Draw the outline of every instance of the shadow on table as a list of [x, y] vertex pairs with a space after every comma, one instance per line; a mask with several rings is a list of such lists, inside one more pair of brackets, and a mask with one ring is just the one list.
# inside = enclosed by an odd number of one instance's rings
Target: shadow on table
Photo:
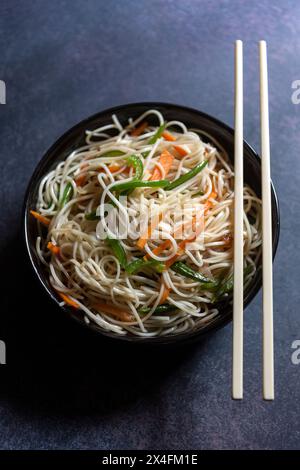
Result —
[[86, 330], [64, 316], [47, 296], [36, 281], [28, 262], [23, 243], [16, 237], [0, 254], [0, 261], [5, 273], [4, 304], [0, 321], [0, 339], [5, 340], [7, 352], [7, 365], [0, 368], [4, 376], [1, 386], [0, 396], [18, 406], [25, 412], [42, 413], [61, 413], [65, 415], [96, 413], [106, 414], [130, 404], [134, 404], [150, 393], [156, 392], [166, 379], [176, 372], [179, 368], [203, 342], [178, 348], [147, 348], [137, 345], [127, 345], [101, 337]]

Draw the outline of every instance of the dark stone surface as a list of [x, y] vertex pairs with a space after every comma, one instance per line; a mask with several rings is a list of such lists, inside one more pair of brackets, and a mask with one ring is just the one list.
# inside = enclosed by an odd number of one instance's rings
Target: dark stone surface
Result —
[[[300, 78], [300, 4], [297, 0], [248, 2], [238, 1], [155, 0], [93, 1], [7, 1], [0, 6], [0, 79], [5, 80], [7, 88], [7, 105], [0, 106], [1, 160], [1, 264], [3, 273], [0, 336], [7, 344], [7, 366], [0, 366], [0, 447], [4, 449], [161, 448], [165, 449], [210, 448], [218, 449], [299, 448], [300, 439], [299, 404], [300, 367], [291, 363], [291, 342], [300, 337], [299, 302], [299, 235], [300, 135], [299, 131], [300, 107], [291, 103], [291, 82]], [[76, 122], [103, 108], [132, 101], [159, 100], [194, 106], [232, 125], [233, 119], [233, 43], [238, 37], [245, 42], [245, 138], [257, 149], [259, 141], [258, 73], [257, 40], [265, 38], [269, 46], [270, 98], [273, 178], [280, 200], [282, 217], [281, 240], [275, 264], [276, 399], [274, 403], [263, 403], [261, 388], [261, 299], [257, 298], [247, 310], [245, 321], [245, 398], [243, 402], [233, 402], [230, 397], [231, 367], [231, 325], [219, 331], [200, 344], [177, 350], [135, 350], [108, 343], [81, 330], [61, 316], [39, 289], [27, 268], [19, 229], [22, 200], [29, 177], [41, 156], [57, 137]]]

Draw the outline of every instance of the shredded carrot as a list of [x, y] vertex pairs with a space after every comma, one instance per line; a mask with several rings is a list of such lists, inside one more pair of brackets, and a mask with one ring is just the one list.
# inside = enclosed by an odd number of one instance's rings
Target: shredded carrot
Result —
[[[170, 247], [171, 245], [171, 243], [169, 239], [167, 239], [158, 246], [152, 250], [152, 254], [157, 255], [158, 255], [166, 249]], [[144, 257], [144, 261], [145, 260], [151, 259], [151, 256], [148, 254], [147, 253]]]
[[73, 307], [78, 309], [79, 308], [79, 304], [73, 300], [67, 295], [61, 292], [57, 291], [59, 295], [63, 300], [65, 303]]
[[101, 302], [97, 302], [97, 303], [93, 305], [93, 308], [97, 310], [102, 311], [109, 314], [122, 321], [129, 322], [134, 320], [134, 319], [131, 313], [122, 308], [122, 309], [116, 306], [106, 304], [106, 303]]
[[111, 173], [114, 173], [120, 170], [121, 166], [117, 164], [113, 163], [108, 166], [110, 167], [108, 167]]
[[[200, 224], [199, 225], [196, 229], [195, 233], [186, 239], [182, 240], [178, 245], [178, 250], [176, 254], [173, 257], [166, 261], [165, 266], [167, 270], [182, 254], [183, 254], [187, 244], [188, 244], [196, 240], [197, 238], [203, 230], [204, 228], [204, 220], [202, 219]], [[193, 220], [193, 225], [195, 222], [195, 220]]]
[[137, 136], [141, 135], [148, 126], [148, 123], [145, 121], [143, 122], [136, 128], [131, 132], [131, 136], [137, 137]]
[[[204, 221], [202, 218], [201, 223], [196, 230], [196, 232], [190, 237], [186, 239], [181, 241], [178, 245], [178, 250], [176, 254], [165, 263], [165, 266], [167, 270], [171, 265], [175, 263], [178, 258], [184, 253], [185, 248], [187, 244], [192, 242], [197, 238], [204, 228]], [[205, 204], [204, 207], [204, 214], [206, 214], [208, 210], [213, 206], [212, 202], [208, 200]], [[209, 198], [213, 198], [214, 195], [216, 198], [216, 193], [212, 192], [211, 191]], [[193, 222], [191, 223], [195, 224], [196, 220], [196, 216], [193, 217]]]
[[147, 242], [151, 236], [152, 231], [154, 230], [162, 219], [162, 214], [159, 214], [159, 216], [154, 217], [149, 224], [146, 230], [146, 231], [140, 238], [137, 242], [136, 244], [137, 246], [140, 250], [144, 249], [145, 246]]
[[163, 304], [167, 299], [170, 293], [170, 288], [167, 287], [165, 283], [164, 284], [164, 288], [161, 299], [160, 300], [159, 304]]
[[184, 156], [188, 155], [188, 153], [185, 149], [180, 146], [176, 145], [173, 146], [173, 147], [180, 155], [180, 156], [184, 157]]
[[187, 244], [192, 242], [196, 239], [199, 234], [194, 234], [194, 235], [190, 237], [187, 239], [181, 241], [178, 245], [178, 250], [176, 254], [173, 257], [166, 261], [165, 266], [166, 269], [168, 269], [171, 265], [175, 263], [178, 258], [184, 253], [185, 248]]
[[[172, 134], [167, 131], [164, 131], [162, 134], [163, 138], [168, 141], [173, 142], [177, 140]], [[183, 157], [187, 155], [188, 153], [187, 151], [180, 146], [178, 145], [173, 145], [173, 147], [179, 154], [179, 155]]]
[[[113, 163], [108, 166], [108, 167], [111, 173], [114, 173], [120, 170], [121, 168], [121, 166], [115, 163]], [[99, 171], [101, 173], [105, 171], [104, 168], [101, 167]]]
[[[152, 250], [152, 253], [157, 256], [166, 249], [172, 246], [170, 240], [166, 240], [158, 246]], [[151, 259], [151, 256], [148, 254], [147, 253], [144, 257], [145, 260], [150, 259]]]
[[[164, 177], [167, 175], [170, 170], [171, 167], [174, 160], [174, 156], [167, 150], [164, 150], [161, 154], [158, 161], [161, 165], [163, 168], [165, 172]], [[156, 166], [150, 179], [152, 181], [161, 179], [162, 177], [160, 169]]]
[[75, 182], [77, 186], [83, 186], [85, 184], [86, 180], [86, 175], [85, 173], [83, 174], [78, 175], [78, 177], [76, 177]]
[[31, 215], [32, 215], [39, 221], [44, 225], [47, 226], [50, 224], [50, 219], [42, 215], [35, 211], [31, 210], [30, 211]]
[[[162, 219], [162, 214], [160, 214], [158, 218], [156, 216], [155, 221], [151, 221], [146, 231], [140, 238], [137, 243], [137, 247], [141, 250], [143, 250], [148, 240], [151, 236], [151, 234], [154, 229]], [[213, 190], [212, 190], [204, 206], [204, 215], [211, 208], [213, 204], [209, 199], [214, 199], [217, 197], [217, 193]], [[158, 246], [159, 247], [154, 248], [153, 252], [156, 256], [159, 254], [171, 245], [171, 241], [167, 240]], [[188, 239], [182, 241], [186, 244], [195, 239], [199, 234], [203, 228], [203, 226], [199, 233], [194, 237], [193, 235], [193, 240]], [[193, 224], [197, 221], [197, 216], [193, 216], [192, 222]], [[144, 258], [149, 259], [148, 253]], [[176, 232], [172, 235], [176, 237]], [[182, 248], [179, 253], [182, 254]], [[181, 232], [181, 228], [177, 230]], [[174, 258], [172, 258], [168, 261], [170, 261]], [[186, 246], [183, 244], [184, 248]]]
[[[152, 254], [156, 255], [157, 256], [165, 250], [171, 247], [172, 245], [171, 241], [168, 239], [152, 250]], [[180, 235], [182, 234], [182, 226], [181, 226], [173, 233], [173, 237], [176, 238]], [[148, 254], [147, 253], [144, 257], [145, 260], [150, 259], [151, 259], [151, 256]], [[196, 216], [194, 216], [191, 222], [193, 224], [195, 221], [196, 220]]]
[[[188, 238], [187, 240], [183, 240], [179, 245], [179, 255], [175, 254], [174, 257], [174, 261], [170, 265], [181, 255], [184, 250], [186, 244], [194, 240], [202, 231], [203, 227], [201, 227], [197, 230], [200, 230], [198, 234], [196, 231], [196, 236], [192, 235], [192, 239]], [[152, 250], [152, 253], [157, 256], [161, 253], [168, 248], [172, 246], [170, 240], [166, 240], [158, 246]], [[204, 205], [204, 214], [206, 214], [208, 210], [212, 207], [213, 203], [209, 200], [210, 198], [214, 199], [217, 197], [217, 193], [213, 190], [210, 194], [207, 201]], [[173, 237], [176, 238], [182, 233], [182, 227], [180, 227], [173, 233]], [[193, 216], [191, 223], [194, 225], [197, 220], [197, 216]], [[145, 260], [149, 259], [152, 257], [147, 253], [144, 257]], [[172, 260], [172, 257], [167, 263]]]
[[164, 131], [162, 134], [163, 138], [168, 141], [176, 141], [176, 139], [172, 134], [167, 131]]
[[[162, 134], [163, 138], [168, 141], [173, 142], [177, 140], [172, 134], [167, 131], [164, 131]], [[181, 156], [185, 156], [189, 153], [187, 151], [182, 148], [182, 147], [177, 145], [173, 145], [173, 147], [180, 155]]]
[[[164, 251], [166, 249], [171, 247], [172, 245], [171, 241], [168, 239], [152, 250], [153, 255], [158, 255]], [[194, 226], [195, 223], [197, 219], [197, 216], [194, 216], [190, 222], [184, 226], [182, 225], [172, 234], [175, 239], [180, 237], [182, 235], [183, 231], [186, 227], [190, 225]], [[147, 253], [144, 257], [145, 260], [150, 259], [151, 259], [151, 256]]]
[[80, 164], [80, 168], [81, 172], [75, 179], [75, 182], [77, 186], [82, 186], [86, 183], [87, 177], [87, 172], [83, 172], [83, 170], [87, 169], [89, 167], [89, 163], [84, 162]]
[[60, 253], [60, 249], [56, 244], [55, 246], [52, 242], [48, 242], [47, 247], [54, 255], [59, 255]]

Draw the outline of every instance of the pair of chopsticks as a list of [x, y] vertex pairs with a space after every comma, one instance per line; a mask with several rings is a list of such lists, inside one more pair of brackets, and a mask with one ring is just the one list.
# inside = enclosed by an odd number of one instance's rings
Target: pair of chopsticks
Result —
[[[263, 398], [267, 400], [274, 400], [274, 369], [273, 324], [273, 292], [272, 269], [272, 237], [271, 214], [270, 155], [269, 119], [268, 98], [267, 50], [265, 41], [259, 41], [260, 70], [260, 104], [261, 126], [262, 209], [262, 256], [263, 278]], [[232, 394], [233, 399], [243, 399], [243, 393], [243, 274], [244, 268], [243, 245], [243, 46], [242, 41], [238, 40], [235, 46], [235, 131], [234, 142], [235, 178], [234, 193], [235, 197], [234, 220], [234, 287], [233, 310], [233, 361]]]

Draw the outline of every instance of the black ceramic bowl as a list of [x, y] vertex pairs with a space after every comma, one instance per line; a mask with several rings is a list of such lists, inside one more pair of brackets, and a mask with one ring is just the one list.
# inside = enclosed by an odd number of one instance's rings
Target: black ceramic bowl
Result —
[[[35, 245], [37, 234], [37, 225], [35, 219], [29, 216], [29, 211], [35, 208], [39, 184], [43, 176], [56, 166], [58, 162], [64, 160], [70, 152], [84, 143], [85, 129], [95, 129], [111, 121], [111, 115], [115, 113], [123, 124], [127, 121], [129, 117], [136, 117], [151, 108], [158, 109], [164, 116], [166, 120], [179, 120], [183, 122], [190, 128], [198, 128], [208, 133], [217, 139], [227, 151], [233, 162], [234, 133], [231, 128], [214, 118], [201, 112], [187, 107], [170, 104], [152, 102], [136, 103], [121, 106], [106, 110], [96, 114], [81, 122], [69, 130], [53, 144], [40, 161], [30, 181], [25, 198], [24, 209], [24, 233], [26, 245], [32, 266], [40, 282], [58, 306], [60, 302], [49, 282], [48, 274], [37, 255]], [[95, 324], [91, 323], [87, 327], [107, 336], [136, 343], [147, 343], [166, 344], [190, 341], [197, 338], [226, 324], [232, 319], [232, 306], [228, 303], [222, 305], [218, 315], [195, 331], [189, 331], [179, 334], [165, 337], [149, 338], [144, 338], [133, 336], [119, 336], [113, 333], [105, 332]], [[259, 197], [261, 193], [261, 167], [260, 156], [244, 141], [244, 175], [245, 181]], [[279, 209], [275, 191], [272, 184], [272, 217], [273, 239], [273, 257], [276, 251], [279, 235]], [[244, 307], [248, 305], [258, 292], [262, 284], [261, 271], [259, 268], [253, 281], [245, 293], [244, 298]], [[63, 305], [62, 310], [82, 325], [87, 326], [81, 314], [70, 307]]]

